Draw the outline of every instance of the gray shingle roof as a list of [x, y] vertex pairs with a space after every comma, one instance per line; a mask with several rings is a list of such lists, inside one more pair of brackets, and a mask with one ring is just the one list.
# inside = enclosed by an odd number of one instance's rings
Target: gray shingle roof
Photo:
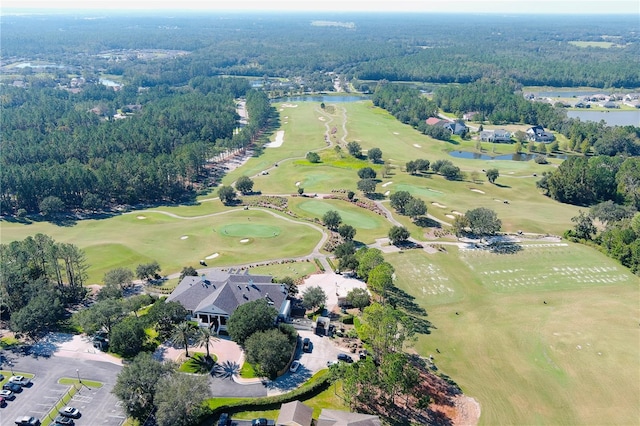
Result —
[[242, 304], [262, 298], [272, 302], [274, 307], [279, 310], [287, 295], [281, 284], [271, 282], [271, 276], [263, 275], [251, 275], [247, 273], [238, 274], [233, 271], [227, 272], [215, 271], [199, 277], [188, 276], [184, 278], [167, 299], [167, 302], [172, 301], [178, 302], [186, 309], [195, 313], [199, 312], [230, 315]]

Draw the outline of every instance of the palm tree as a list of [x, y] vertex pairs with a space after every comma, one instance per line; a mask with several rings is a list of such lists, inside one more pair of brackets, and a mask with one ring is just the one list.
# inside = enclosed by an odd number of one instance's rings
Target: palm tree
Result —
[[196, 325], [188, 321], [184, 321], [176, 325], [173, 331], [173, 333], [170, 339], [173, 343], [184, 347], [186, 357], [189, 357], [188, 348], [190, 340], [196, 335], [197, 329]]
[[206, 358], [210, 360], [210, 352], [209, 348], [211, 343], [220, 340], [212, 334], [210, 327], [201, 327], [198, 331], [196, 335], [196, 342], [199, 347], [206, 346]]

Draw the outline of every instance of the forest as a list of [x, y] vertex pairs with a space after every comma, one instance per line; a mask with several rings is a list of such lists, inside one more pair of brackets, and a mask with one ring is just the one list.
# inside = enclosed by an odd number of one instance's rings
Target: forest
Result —
[[[120, 14], [93, 16], [77, 12], [70, 16], [3, 15], [0, 19], [3, 63], [10, 59], [49, 61], [60, 66], [53, 71], [64, 78], [66, 68], [78, 70], [89, 80], [97, 78], [100, 72], [121, 77], [135, 86], [182, 85], [197, 76], [235, 75], [292, 79], [294, 86], [308, 90], [332, 90], [331, 79], [326, 73], [333, 72], [359, 84], [368, 80], [410, 81], [432, 83], [469, 83], [485, 77], [510, 79], [523, 85], [584, 86], [605, 88], [640, 87], [640, 74], [636, 71], [640, 48], [636, 16], [574, 16], [569, 20], [561, 16], [514, 16], [442, 14], [341, 14], [337, 16], [325, 13], [252, 14], [222, 13], [200, 14], [174, 13], [169, 16], [150, 13], [126, 16]], [[570, 42], [575, 41], [614, 41], [611, 48], [580, 47]], [[167, 61], [167, 55], [140, 55], [142, 49], [160, 49], [183, 52]], [[320, 26], [313, 23], [320, 19], [336, 20], [354, 25]], [[18, 71], [30, 78], [36, 77], [34, 70], [27, 67]]]
[[[79, 208], [92, 211], [119, 204], [177, 202], [192, 199], [199, 187], [206, 185], [211, 171], [204, 167], [208, 159], [220, 151], [249, 145], [252, 139], [265, 125], [271, 112], [268, 100], [262, 92], [252, 92], [246, 79], [195, 78], [188, 86], [176, 88], [162, 86], [139, 92], [123, 90], [116, 92], [99, 84], [77, 94], [45, 87], [26, 89], [2, 86], [3, 113], [1, 119], [3, 145], [0, 160], [0, 201], [3, 214], [40, 212], [48, 214]], [[246, 107], [254, 119], [243, 131], [234, 135], [237, 122], [234, 99], [246, 95]], [[113, 113], [127, 106], [139, 110], [123, 119], [113, 119]]]

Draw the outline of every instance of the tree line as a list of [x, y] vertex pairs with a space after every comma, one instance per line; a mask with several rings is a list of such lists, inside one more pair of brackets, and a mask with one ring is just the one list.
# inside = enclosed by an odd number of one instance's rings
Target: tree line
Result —
[[[261, 77], [266, 76], [291, 78], [291, 84], [303, 90], [331, 90], [329, 71], [344, 75], [347, 80], [379, 80], [445, 83], [469, 83], [485, 77], [509, 78], [525, 85], [612, 87], [640, 87], [640, 80], [635, 65], [638, 49], [637, 22], [631, 17], [575, 16], [569, 21], [563, 17], [522, 15], [506, 19], [500, 16], [399, 14], [395, 16], [371, 14], [346, 14], [343, 19], [353, 22], [354, 28], [332, 27], [309, 25], [318, 15], [295, 17], [245, 13], [224, 15], [186, 14], [179, 16], [106, 16], [100, 20], [81, 20], [66, 16], [7, 16], [3, 18], [3, 54], [7, 57], [33, 57], [65, 64], [93, 79], [99, 69], [122, 77], [135, 86], [184, 85], [193, 77], [225, 74]], [[138, 56], [133, 49], [175, 49], [186, 53], [168, 58]], [[599, 41], [616, 40], [615, 48], [583, 48], [569, 43], [576, 40]], [[39, 78], [31, 69], [21, 71], [26, 77]], [[65, 69], [53, 69], [62, 79], [68, 74]], [[286, 86], [275, 83], [273, 90], [287, 90]]]
[[65, 316], [66, 307], [82, 301], [86, 294], [85, 284], [87, 266], [84, 253], [74, 245], [65, 243], [57, 243], [49, 236], [39, 233], [23, 240], [0, 245], [0, 315], [6, 319], [10, 319], [10, 328], [17, 333], [35, 339], [51, 328]]

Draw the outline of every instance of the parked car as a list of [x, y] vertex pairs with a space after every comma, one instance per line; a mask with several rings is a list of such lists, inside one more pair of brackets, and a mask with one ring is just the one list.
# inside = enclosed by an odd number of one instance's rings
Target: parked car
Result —
[[353, 361], [353, 359], [348, 355], [343, 353], [339, 353], [341, 354], [338, 354], [337, 358], [339, 361], [343, 361], [348, 363], [352, 363]]
[[5, 376], [4, 378], [4, 375], [0, 374], [0, 381], [4, 380]]
[[20, 417], [15, 420], [15, 424], [21, 426], [38, 426], [41, 424], [39, 419], [36, 418], [31, 416], [22, 416], [24, 417]]
[[72, 426], [74, 425], [74, 421], [71, 418], [63, 416], [57, 416], [54, 420], [54, 424], [57, 425]]
[[59, 414], [66, 417], [76, 418], [80, 418], [80, 413], [78, 409], [70, 406], [66, 406], [59, 410]]
[[266, 418], [255, 418], [257, 419], [253, 419], [251, 425], [254, 426], [267, 426], [268, 424], [268, 422]]
[[303, 344], [302, 346], [303, 352], [311, 353], [312, 351], [312, 346], [311, 342], [309, 338], [304, 338], [303, 340]]
[[15, 399], [15, 395], [12, 391], [8, 390], [0, 390], [0, 397], [2, 397], [7, 400], [11, 400]]
[[229, 426], [231, 423], [231, 418], [230, 418], [228, 413], [222, 413], [219, 418], [218, 422], [218, 426]]
[[11, 376], [8, 381], [8, 382], [17, 384], [21, 386], [27, 386], [31, 383], [30, 379], [23, 376], [18, 375], [16, 376]]
[[4, 397], [0, 396], [0, 406], [4, 406], [6, 403], [6, 399]]
[[22, 391], [22, 387], [19, 384], [11, 382], [6, 382], [2, 387], [3, 390], [9, 390], [15, 393], [21, 392]]
[[296, 361], [293, 361], [289, 369], [291, 373], [292, 372], [296, 372], [297, 370], [300, 366], [300, 362], [298, 360], [294, 360]]

